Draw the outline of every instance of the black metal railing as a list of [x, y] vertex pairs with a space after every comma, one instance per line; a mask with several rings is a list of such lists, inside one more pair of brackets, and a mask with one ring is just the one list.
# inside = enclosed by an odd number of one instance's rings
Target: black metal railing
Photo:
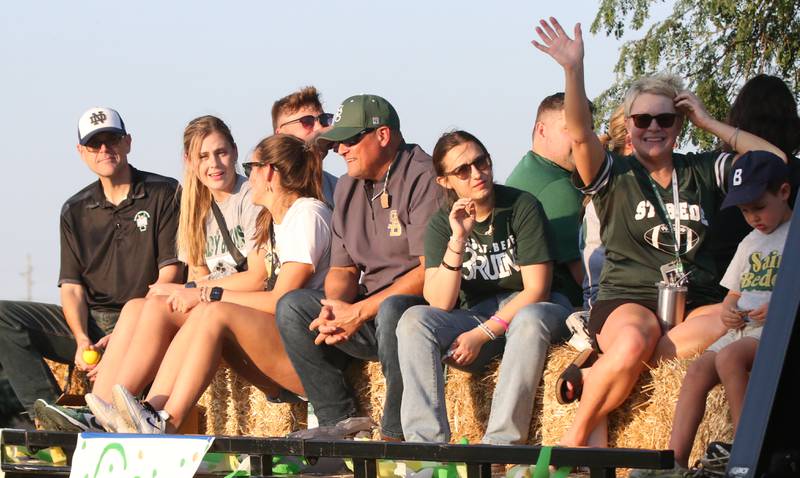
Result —
[[[475, 444], [461, 445], [340, 440], [311, 440], [276, 438], [234, 437], [218, 436], [213, 443], [209, 452], [245, 454], [250, 456], [251, 477], [271, 476], [272, 457], [276, 455], [289, 456], [352, 458], [355, 478], [377, 478], [377, 459], [431, 461], [466, 464], [468, 478], [490, 478], [492, 464], [535, 464], [542, 448], [537, 446], [500, 446]], [[568, 448], [552, 447], [550, 463], [558, 466], [585, 467], [589, 469], [591, 478], [605, 478], [614, 477], [617, 468], [635, 468], [666, 469], [674, 466], [674, 456], [671, 450], [612, 449], [598, 448]], [[6, 445], [16, 445], [36, 449], [54, 446], [62, 447], [70, 460], [77, 441], [77, 434], [42, 431], [3, 430], [1, 444]], [[68, 476], [70, 467], [16, 464], [7, 462], [3, 446], [2, 469], [6, 478], [37, 476]]]

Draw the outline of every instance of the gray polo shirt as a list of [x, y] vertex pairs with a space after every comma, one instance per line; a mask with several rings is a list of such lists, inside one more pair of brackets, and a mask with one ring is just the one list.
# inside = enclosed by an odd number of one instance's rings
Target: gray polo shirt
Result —
[[380, 196], [384, 185], [382, 180], [377, 182], [356, 179], [346, 175], [340, 178], [336, 187], [334, 199], [332, 251], [330, 265], [334, 267], [356, 266], [362, 273], [361, 292], [367, 297], [387, 287], [400, 277], [420, 264], [419, 257], [424, 255], [424, 237], [428, 221], [432, 214], [439, 206], [440, 188], [435, 182], [435, 174], [431, 157], [415, 144], [402, 144], [391, 167], [386, 190], [390, 196], [390, 208], [382, 209]]

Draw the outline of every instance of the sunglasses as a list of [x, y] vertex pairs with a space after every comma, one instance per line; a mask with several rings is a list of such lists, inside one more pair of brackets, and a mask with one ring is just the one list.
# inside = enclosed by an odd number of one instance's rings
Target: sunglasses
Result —
[[642, 114], [634, 114], [630, 116], [633, 120], [634, 125], [638, 128], [645, 129], [649, 127], [654, 119], [661, 128], [668, 128], [673, 126], [678, 115], [674, 113], [663, 113], [658, 115]]
[[486, 172], [490, 170], [492, 165], [491, 159], [488, 154], [482, 154], [474, 159], [472, 162], [466, 163], [459, 166], [453, 170], [445, 174], [445, 176], [455, 176], [461, 180], [465, 180], [469, 178], [471, 174], [473, 165], [479, 172]]
[[253, 167], [266, 167], [269, 163], [257, 161], [253, 162], [249, 162], [241, 163], [246, 177], [249, 179], [251, 175]]
[[365, 135], [375, 130], [375, 128], [367, 128], [353, 136], [345, 140], [335, 142], [331, 143], [331, 148], [334, 152], [338, 152], [339, 146], [343, 145], [350, 148], [358, 144], [363, 139]]
[[93, 152], [99, 151], [104, 143], [108, 149], [117, 146], [121, 142], [125, 135], [116, 135], [101, 137], [96, 136], [91, 138], [84, 146], [88, 149]]
[[315, 122], [319, 122], [320, 126], [325, 127], [330, 126], [333, 122], [334, 115], [330, 113], [322, 113], [316, 116], [312, 115], [306, 115], [286, 122], [280, 125], [280, 127], [286, 126], [286, 125], [298, 122], [306, 129], [313, 129]]

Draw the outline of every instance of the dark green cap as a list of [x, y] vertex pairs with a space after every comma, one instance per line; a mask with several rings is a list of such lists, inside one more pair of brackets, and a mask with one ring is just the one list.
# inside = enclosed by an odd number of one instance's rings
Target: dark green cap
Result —
[[356, 135], [365, 129], [386, 126], [399, 132], [400, 122], [396, 111], [392, 105], [382, 97], [374, 95], [357, 95], [348, 98], [340, 105], [334, 117], [333, 127], [318, 138], [329, 141], [343, 141]]

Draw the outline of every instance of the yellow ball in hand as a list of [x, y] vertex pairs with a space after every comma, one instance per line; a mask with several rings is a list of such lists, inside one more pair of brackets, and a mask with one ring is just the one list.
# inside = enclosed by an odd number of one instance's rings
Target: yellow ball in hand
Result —
[[87, 349], [82, 352], [82, 357], [85, 363], [89, 365], [95, 364], [100, 360], [100, 354], [97, 350]]

